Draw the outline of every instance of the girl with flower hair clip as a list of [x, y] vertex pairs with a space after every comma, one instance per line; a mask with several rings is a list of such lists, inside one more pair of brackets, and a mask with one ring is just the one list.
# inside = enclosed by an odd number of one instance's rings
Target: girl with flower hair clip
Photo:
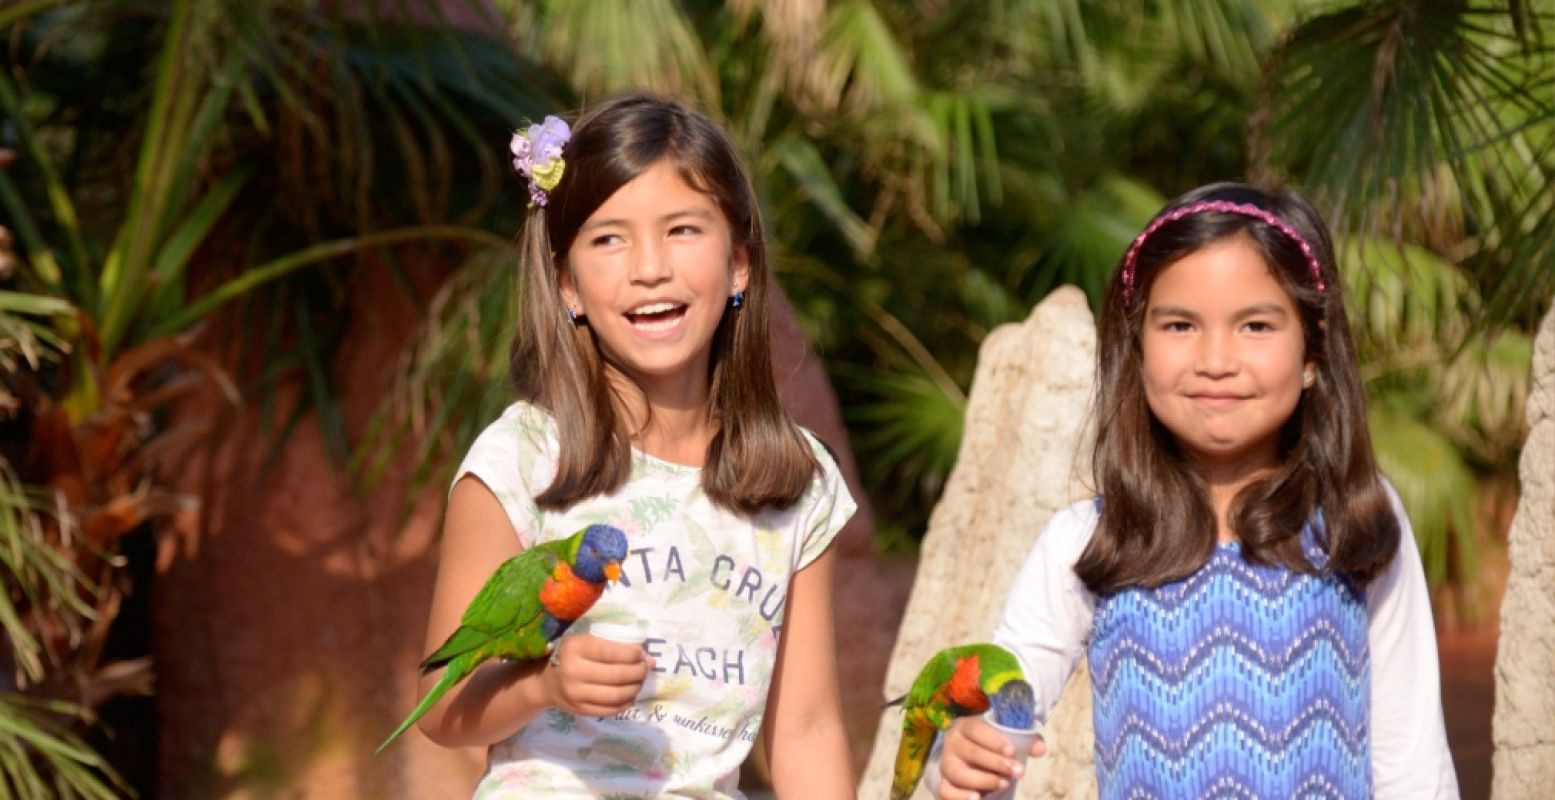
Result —
[[[426, 641], [431, 650], [458, 626], [461, 612], [497, 565], [523, 550], [595, 523], [625, 531], [630, 547], [619, 578], [557, 644], [549, 661], [487, 663], [422, 717], [419, 729], [440, 745], [488, 747], [488, 767], [474, 794], [479, 798], [738, 797], [739, 767], [762, 730], [774, 786], [781, 797], [850, 797], [854, 789], [838, 694], [831, 611], [835, 535], [855, 509], [836, 465], [818, 439], [795, 424], [779, 404], [771, 363], [767, 312], [772, 280], [756, 198], [730, 138], [705, 116], [674, 102], [632, 93], [584, 110], [574, 129], [553, 116], [513, 138], [513, 167], [527, 180], [531, 201], [521, 240], [522, 313], [509, 374], [521, 397], [479, 436], [459, 468], [451, 490]], [[646, 640], [639, 646], [589, 634], [600, 623], [628, 624]]]
[[[1020, 658], [1044, 719], [1082, 655], [1089, 657], [1098, 787], [1101, 798], [1304, 797], [1456, 798], [1456, 780], [1444, 733], [1434, 630], [1420, 558], [1399, 498], [1377, 471], [1367, 429], [1364, 396], [1330, 238], [1317, 212], [1296, 193], [1224, 183], [1200, 187], [1170, 202], [1132, 243], [1111, 280], [1101, 314], [1092, 471], [1098, 497], [1061, 510], [1050, 521], [1018, 574], [993, 637]], [[1025, 761], [980, 717], [957, 720], [929, 765], [925, 782], [942, 798], [972, 798], [1019, 780]]]

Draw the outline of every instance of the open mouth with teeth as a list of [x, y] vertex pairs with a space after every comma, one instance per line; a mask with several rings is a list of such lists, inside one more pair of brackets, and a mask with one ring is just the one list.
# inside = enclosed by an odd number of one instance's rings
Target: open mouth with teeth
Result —
[[649, 331], [664, 330], [674, 326], [686, 315], [687, 305], [668, 302], [661, 302], [644, 305], [626, 313], [626, 317], [634, 327]]

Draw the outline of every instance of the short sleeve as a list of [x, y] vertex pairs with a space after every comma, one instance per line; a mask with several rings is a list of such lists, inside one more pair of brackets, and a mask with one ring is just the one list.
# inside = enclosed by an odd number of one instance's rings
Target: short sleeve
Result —
[[1366, 592], [1372, 672], [1371, 727], [1373, 775], [1376, 798], [1457, 798], [1459, 792], [1445, 732], [1435, 631], [1423, 568], [1409, 520], [1394, 489], [1385, 483], [1385, 488], [1400, 525], [1400, 548], [1389, 566], [1368, 585]]
[[526, 549], [535, 544], [534, 537], [541, 528], [541, 511], [532, 499], [538, 487], [543, 489], [554, 474], [554, 437], [549, 417], [538, 409], [523, 403], [515, 403], [481, 432], [464, 457], [450, 485], [450, 489], [467, 475], [479, 479], [498, 500]]
[[834, 540], [837, 534], [855, 513], [857, 506], [846, 486], [839, 468], [827, 449], [807, 430], [805, 436], [814, 449], [820, 468], [804, 498], [802, 540], [799, 548], [795, 571], [802, 569], [819, 557]]

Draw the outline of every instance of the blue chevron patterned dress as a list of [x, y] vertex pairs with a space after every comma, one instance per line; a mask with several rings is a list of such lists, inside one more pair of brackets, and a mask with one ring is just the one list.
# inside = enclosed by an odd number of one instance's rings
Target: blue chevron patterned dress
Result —
[[[1098, 785], [1101, 798], [1357, 798], [1371, 795], [1369, 736], [1370, 672], [1365, 594], [1334, 576], [1306, 576], [1278, 567], [1253, 566], [1243, 561], [1237, 542], [1218, 545], [1208, 563], [1187, 579], [1152, 589], [1134, 588], [1098, 597], [1090, 645]], [[1309, 528], [1304, 534], [1309, 559], [1323, 563]]]

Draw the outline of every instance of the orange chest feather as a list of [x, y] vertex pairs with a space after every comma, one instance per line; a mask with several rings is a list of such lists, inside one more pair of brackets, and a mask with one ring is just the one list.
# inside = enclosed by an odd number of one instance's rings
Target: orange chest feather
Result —
[[565, 621], [572, 621], [583, 615], [598, 599], [602, 594], [604, 586], [590, 583], [573, 574], [567, 563], [559, 561], [542, 587], [539, 597], [541, 604], [552, 616]]
[[946, 694], [955, 705], [974, 713], [986, 710], [989, 706], [989, 699], [980, 686], [980, 659], [976, 654], [957, 661], [956, 668], [946, 687]]

